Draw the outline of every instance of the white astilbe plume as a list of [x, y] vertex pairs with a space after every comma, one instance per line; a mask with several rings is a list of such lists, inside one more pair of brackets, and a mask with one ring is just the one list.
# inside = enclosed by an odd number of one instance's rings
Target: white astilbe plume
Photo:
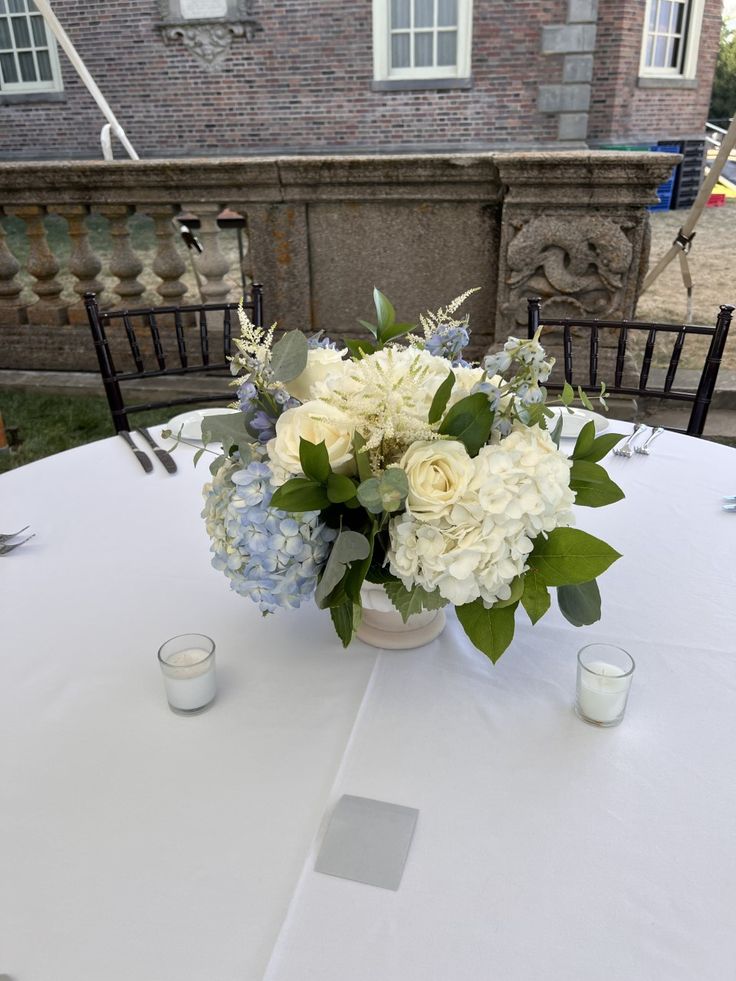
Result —
[[233, 341], [239, 353], [231, 358], [231, 372], [236, 375], [243, 371], [252, 376], [257, 382], [268, 382], [270, 378], [270, 369], [271, 351], [276, 323], [267, 329], [256, 326], [248, 317], [241, 303], [237, 311], [241, 329], [241, 337]]
[[445, 307], [441, 308], [435, 313], [428, 311], [426, 316], [421, 314], [419, 318], [424, 334], [425, 340], [429, 340], [437, 331], [450, 327], [467, 326], [469, 315], [460, 320], [453, 318], [453, 314], [460, 308], [467, 298], [482, 288], [476, 287], [468, 290], [457, 297]]

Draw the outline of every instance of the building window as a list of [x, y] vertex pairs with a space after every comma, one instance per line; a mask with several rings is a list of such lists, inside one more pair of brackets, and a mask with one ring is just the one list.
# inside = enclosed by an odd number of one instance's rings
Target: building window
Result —
[[470, 63], [472, 20], [472, 0], [373, 0], [374, 56], [374, 76], [377, 81], [432, 80], [468, 78], [470, 74]]
[[32, 0], [0, 0], [0, 93], [37, 93], [61, 90], [62, 84], [55, 42], [48, 32], [44, 20]]
[[703, 11], [703, 0], [647, 0], [646, 5], [640, 72], [641, 76], [696, 78], [698, 48]]

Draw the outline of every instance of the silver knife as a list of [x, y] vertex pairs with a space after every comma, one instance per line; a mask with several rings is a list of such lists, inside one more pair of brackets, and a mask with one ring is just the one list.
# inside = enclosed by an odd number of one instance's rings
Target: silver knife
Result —
[[137, 447], [128, 431], [121, 431], [117, 434], [126, 442], [133, 452], [145, 472], [148, 473], [152, 472], [153, 468], [153, 464], [147, 455]]
[[156, 456], [164, 466], [168, 473], [172, 474], [177, 472], [177, 467], [175, 462], [169, 452], [158, 446], [151, 436], [148, 430], [143, 427], [137, 427], [136, 431], [140, 433], [149, 445]]

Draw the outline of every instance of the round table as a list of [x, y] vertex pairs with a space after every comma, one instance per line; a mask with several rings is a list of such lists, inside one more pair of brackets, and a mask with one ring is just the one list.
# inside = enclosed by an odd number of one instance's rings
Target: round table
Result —
[[[514, 643], [495, 667], [469, 644], [452, 614], [442, 637], [416, 652], [379, 652], [358, 643], [343, 652], [327, 615], [312, 607], [264, 618], [211, 568], [198, 488], [208, 478], [204, 460], [195, 471], [188, 450], [178, 450], [179, 472], [145, 474], [121, 439], [102, 440], [11, 472], [0, 478], [2, 532], [30, 523], [37, 538], [1, 560], [3, 639], [0, 658], [0, 968], [15, 980], [92, 981], [261, 981], [462, 981], [495, 977], [504, 981], [732, 978], [736, 964], [736, 871], [734, 754], [736, 742], [736, 516], [721, 511], [721, 496], [736, 493], [736, 452], [721, 446], [666, 432], [650, 457], [607, 458], [605, 464], [628, 497], [607, 509], [578, 509], [578, 526], [605, 539], [624, 555], [600, 580], [604, 611], [600, 623], [575, 631], [554, 609], [533, 629], [520, 611]], [[313, 865], [332, 807], [344, 792], [405, 805], [421, 812], [401, 884], [397, 893], [317, 873]], [[600, 731], [573, 715], [576, 650], [598, 639], [629, 649], [637, 663], [627, 715], [621, 727]], [[155, 650], [169, 636], [190, 631], [209, 634], [217, 644], [218, 699], [208, 711], [190, 719], [167, 709]]]

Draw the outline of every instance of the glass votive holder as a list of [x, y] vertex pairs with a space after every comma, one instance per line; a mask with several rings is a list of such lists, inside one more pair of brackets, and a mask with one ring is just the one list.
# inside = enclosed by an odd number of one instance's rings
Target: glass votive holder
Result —
[[602, 727], [615, 727], [623, 720], [635, 665], [633, 659], [623, 648], [608, 644], [595, 643], [584, 646], [578, 653], [575, 711], [579, 718], [588, 723]]
[[209, 637], [199, 634], [184, 634], [172, 638], [164, 643], [158, 651], [158, 658], [163, 677], [166, 694], [169, 706], [175, 713], [188, 715], [200, 712], [212, 703], [216, 694], [215, 657], [215, 644]]

